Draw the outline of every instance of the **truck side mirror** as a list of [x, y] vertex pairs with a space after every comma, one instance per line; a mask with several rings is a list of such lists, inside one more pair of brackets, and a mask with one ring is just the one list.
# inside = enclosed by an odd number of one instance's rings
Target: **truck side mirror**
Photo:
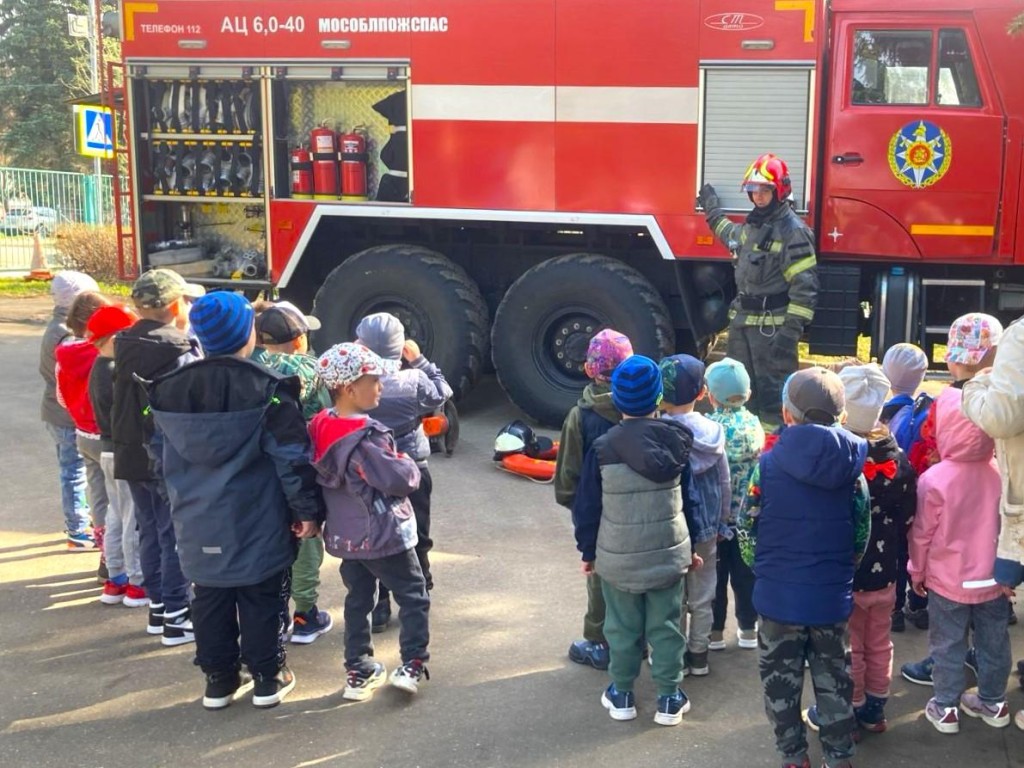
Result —
[[102, 13], [101, 21], [102, 31], [103, 38], [109, 38], [118, 40], [122, 39], [120, 11], [108, 11]]

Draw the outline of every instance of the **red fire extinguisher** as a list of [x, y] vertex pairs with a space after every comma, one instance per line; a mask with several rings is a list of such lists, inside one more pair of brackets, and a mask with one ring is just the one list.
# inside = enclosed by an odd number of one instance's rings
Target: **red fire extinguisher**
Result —
[[307, 147], [295, 147], [290, 154], [291, 188], [291, 198], [296, 199], [312, 199], [314, 195], [313, 156]]
[[336, 135], [335, 131], [327, 127], [325, 122], [318, 127], [313, 129], [310, 134], [310, 143], [312, 151], [312, 159], [313, 195], [314, 199], [338, 199], [340, 194]]
[[348, 201], [365, 201], [368, 195], [367, 184], [367, 140], [364, 126], [359, 126], [339, 137], [341, 158], [342, 199]]

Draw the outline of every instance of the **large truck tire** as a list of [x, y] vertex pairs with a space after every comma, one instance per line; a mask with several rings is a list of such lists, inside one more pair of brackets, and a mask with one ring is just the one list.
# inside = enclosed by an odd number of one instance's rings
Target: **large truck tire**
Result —
[[406, 245], [384, 245], [370, 248], [351, 256], [328, 275], [315, 297], [313, 311], [323, 326], [313, 337], [315, 347], [319, 352], [338, 342], [354, 340], [356, 326], [364, 316], [377, 312], [389, 312], [402, 320], [407, 337], [416, 340], [425, 356], [440, 367], [454, 391], [456, 399], [464, 397], [478, 381], [489, 344], [487, 308], [478, 288], [462, 268], [443, 255], [422, 247]]
[[657, 359], [674, 351], [675, 337], [668, 311], [659, 293], [641, 273], [615, 259], [593, 254], [572, 254], [549, 259], [528, 270], [508, 290], [497, 309], [492, 329], [492, 358], [501, 386], [516, 405], [539, 423], [558, 428], [588, 382], [583, 368], [590, 339], [600, 330], [611, 327], [629, 336], [635, 352]]

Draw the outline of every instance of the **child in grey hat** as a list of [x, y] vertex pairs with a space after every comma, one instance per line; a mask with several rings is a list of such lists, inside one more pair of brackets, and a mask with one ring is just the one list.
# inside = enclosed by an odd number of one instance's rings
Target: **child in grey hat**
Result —
[[[384, 359], [402, 364], [401, 370], [382, 377], [383, 389], [378, 406], [368, 413], [371, 417], [378, 420], [393, 431], [398, 449], [415, 460], [420, 471], [420, 485], [409, 496], [415, 514], [418, 536], [416, 551], [428, 590], [434, 588], [429, 558], [433, 543], [430, 534], [432, 479], [428, 466], [430, 446], [422, 426], [422, 418], [432, 413], [453, 396], [453, 392], [439, 367], [428, 360], [413, 339], [407, 339], [401, 321], [390, 313], [380, 312], [363, 317], [356, 329], [357, 341]], [[389, 625], [391, 612], [388, 589], [381, 584], [379, 599], [373, 612], [372, 627], [374, 632], [384, 632]]]

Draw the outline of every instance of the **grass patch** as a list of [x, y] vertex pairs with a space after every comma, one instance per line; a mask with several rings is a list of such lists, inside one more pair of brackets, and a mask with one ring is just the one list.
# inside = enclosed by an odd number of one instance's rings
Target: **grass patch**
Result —
[[[0, 298], [28, 298], [50, 295], [50, 282], [41, 280], [28, 280], [21, 278], [0, 278]], [[102, 293], [112, 296], [126, 297], [130, 295], [131, 284], [126, 282], [100, 282], [99, 286]]]

